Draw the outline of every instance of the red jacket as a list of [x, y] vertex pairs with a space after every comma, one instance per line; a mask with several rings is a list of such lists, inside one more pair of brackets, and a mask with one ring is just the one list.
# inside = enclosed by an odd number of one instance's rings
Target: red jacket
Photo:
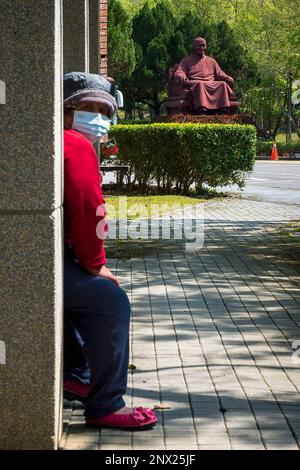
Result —
[[79, 262], [82, 267], [97, 270], [106, 263], [106, 258], [102, 239], [97, 236], [96, 230], [102, 233], [102, 238], [107, 229], [107, 225], [105, 221], [105, 214], [104, 200], [101, 188], [101, 178], [97, 156], [93, 146], [83, 135], [74, 130], [64, 130], [64, 241], [71, 246]]

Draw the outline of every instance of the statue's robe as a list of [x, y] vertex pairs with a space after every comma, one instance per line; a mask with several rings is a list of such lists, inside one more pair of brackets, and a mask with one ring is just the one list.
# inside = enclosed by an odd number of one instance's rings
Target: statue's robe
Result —
[[231, 82], [234, 80], [231, 77], [224, 73], [216, 61], [212, 58], [205, 55], [201, 57], [196, 54], [183, 58], [174, 74], [174, 78], [182, 82], [189, 81], [189, 88], [191, 89], [193, 101], [193, 106], [195, 110], [202, 107], [210, 110], [230, 107], [230, 100], [233, 95], [233, 91], [228, 84], [227, 81]]

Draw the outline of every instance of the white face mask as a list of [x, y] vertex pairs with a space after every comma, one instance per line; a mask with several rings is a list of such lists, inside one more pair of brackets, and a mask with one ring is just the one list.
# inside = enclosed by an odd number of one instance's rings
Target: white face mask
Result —
[[109, 132], [110, 126], [110, 119], [106, 116], [99, 113], [95, 113], [82, 111], [74, 111], [74, 116], [72, 128], [78, 131], [84, 135], [92, 143], [94, 143]]

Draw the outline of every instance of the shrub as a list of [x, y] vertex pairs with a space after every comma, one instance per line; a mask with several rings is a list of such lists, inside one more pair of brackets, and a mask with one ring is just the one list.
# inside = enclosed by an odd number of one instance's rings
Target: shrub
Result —
[[149, 125], [122, 125], [114, 126], [111, 130], [110, 136], [115, 139], [119, 148], [119, 158], [129, 165], [128, 186], [137, 184], [142, 192], [147, 192], [155, 182], [159, 193], [166, 193], [172, 191], [179, 193], [187, 193], [194, 182], [196, 186], [196, 190], [200, 192], [204, 183], [212, 187], [235, 183], [242, 187], [247, 173], [253, 169], [256, 151], [256, 131], [254, 127], [249, 125], [189, 124], [153, 124]]
[[[292, 156], [296, 154], [294, 153], [300, 153], [300, 142], [289, 142], [287, 143], [277, 143], [277, 148], [279, 156]], [[271, 156], [272, 150], [273, 144], [274, 146], [274, 141], [258, 141], [257, 144], [257, 155], [260, 156]]]

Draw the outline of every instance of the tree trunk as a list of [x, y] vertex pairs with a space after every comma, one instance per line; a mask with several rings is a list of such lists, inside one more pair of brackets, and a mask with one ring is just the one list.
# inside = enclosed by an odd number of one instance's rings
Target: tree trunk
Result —
[[[284, 106], [282, 106], [280, 102], [278, 90], [276, 80], [275, 78], [273, 82], [275, 94], [275, 98], [279, 107], [286, 118], [289, 118], [289, 115]], [[300, 139], [300, 129], [297, 124], [294, 118], [291, 117], [291, 122], [292, 126], [297, 134]]]
[[[272, 131], [272, 136], [274, 140], [275, 140], [277, 132], [281, 125], [282, 119], [282, 111], [281, 111], [278, 116], [274, 129], [273, 133]], [[283, 107], [285, 109], [287, 102], [287, 97], [288, 93], [287, 92], [287, 88], [285, 93]]]
[[168, 193], [170, 193], [172, 188], [172, 180], [169, 178], [167, 181], [167, 186], [166, 188]]
[[156, 91], [153, 96], [153, 106], [154, 116], [157, 117], [160, 115], [161, 102], [159, 101], [158, 94]]
[[125, 115], [125, 120], [132, 120], [133, 118], [132, 109], [130, 110], [126, 110]]
[[196, 181], [196, 192], [197, 194], [201, 194], [203, 190], [204, 177], [200, 175], [196, 178], [195, 183]]
[[160, 112], [161, 104], [162, 103], [158, 102], [156, 103], [155, 104], [154, 109], [155, 117], [156, 117], [160, 116]]
[[275, 141], [277, 133], [281, 125], [282, 119], [282, 114], [281, 111], [277, 118], [274, 129], [271, 133], [271, 134], [272, 137]]

